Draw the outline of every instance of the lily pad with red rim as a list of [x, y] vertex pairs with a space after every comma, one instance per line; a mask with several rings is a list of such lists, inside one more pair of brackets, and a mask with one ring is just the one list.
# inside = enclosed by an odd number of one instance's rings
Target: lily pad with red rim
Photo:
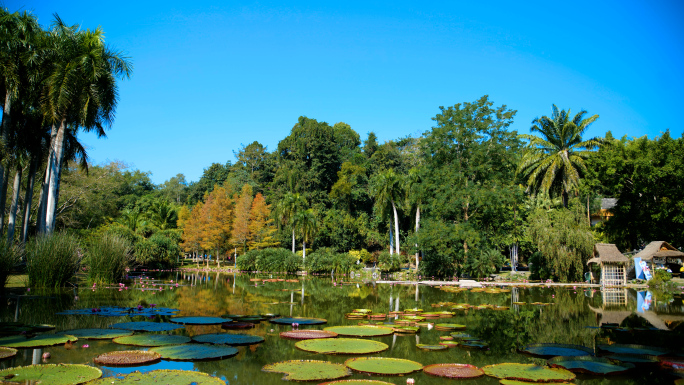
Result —
[[216, 345], [196, 344], [184, 344], [182, 345], [178, 345], [158, 347], [150, 349], [150, 351], [160, 354], [163, 359], [178, 361], [193, 361], [202, 360], [223, 359], [232, 357], [238, 354], [238, 349], [233, 347]]
[[[511, 380], [506, 379], [502, 379], [499, 381], [499, 385], [534, 385], [538, 383], [531, 382], [527, 381]], [[564, 382], [555, 382], [554, 385], [574, 385], [574, 383]]]
[[109, 326], [110, 328], [149, 332], [156, 332], [176, 330], [184, 327], [176, 324], [157, 322], [150, 322], [142, 321], [140, 322], [133, 322], [117, 323]]
[[634, 365], [629, 363], [616, 363], [606, 358], [589, 356], [574, 356], [570, 357], [555, 357], [547, 361], [547, 363], [550, 367], [557, 368], [563, 368], [576, 373], [591, 374], [597, 375], [618, 374], [623, 373], [634, 368]]
[[13, 383], [37, 383], [55, 385], [73, 385], [82, 384], [101, 377], [102, 373], [99, 369], [92, 366], [76, 364], [45, 364], [43, 365], [33, 365], [21, 367], [16, 367], [0, 370], [0, 378], [11, 378]]
[[660, 362], [657, 356], [643, 355], [616, 354], [612, 354], [605, 357], [607, 358], [618, 361], [627, 363], [631, 363], [637, 365], [645, 365], [656, 364]]
[[195, 341], [200, 343], [221, 344], [238, 346], [245, 345], [251, 345], [264, 342], [264, 338], [259, 336], [244, 334], [213, 333], [215, 334], [207, 334], [197, 335], [192, 338]]
[[549, 368], [544, 366], [540, 366], [532, 364], [510, 363], [503, 363], [501, 364], [489, 365], [482, 368], [486, 375], [497, 378], [533, 382], [565, 382], [575, 379], [575, 374], [563, 368]]
[[368, 337], [384, 336], [393, 334], [393, 329], [388, 327], [380, 326], [374, 326], [368, 325], [366, 326], [339, 326], [327, 327], [323, 329], [326, 331], [330, 331], [336, 333], [341, 336]]
[[47, 335], [40, 335], [30, 338], [20, 335], [0, 338], [0, 346], [4, 347], [19, 348], [36, 348], [64, 344], [68, 342], [74, 342], [78, 340], [77, 337], [70, 335], [64, 335], [51, 334]]
[[362, 379], [352, 379], [350, 380], [339, 380], [321, 383], [317, 385], [395, 385], [388, 382], [376, 380]]
[[290, 317], [288, 318], [275, 318], [268, 321], [276, 324], [281, 324], [290, 325], [294, 323], [301, 325], [316, 325], [328, 323], [326, 319], [316, 318], [294, 317]]
[[435, 351], [446, 350], [448, 346], [437, 344], [439, 345], [422, 344], [418, 344], [415, 346], [422, 350], [431, 351]]
[[77, 329], [61, 331], [57, 334], [61, 334], [72, 335], [84, 339], [111, 339], [119, 337], [128, 336], [132, 335], [134, 331], [119, 329], [100, 329], [95, 328], [91, 329]]
[[466, 329], [466, 325], [458, 324], [444, 323], [434, 324], [435, 329], [441, 331], [447, 331], [462, 330]]
[[188, 317], [174, 317], [169, 319], [170, 322], [179, 324], [188, 325], [218, 325], [223, 323], [232, 321], [232, 319], [228, 318], [215, 317], [195, 316], [190, 316]]
[[447, 340], [445, 341], [440, 341], [439, 344], [442, 345], [446, 346], [449, 348], [451, 348], [459, 346], [459, 343], [455, 341], [451, 341]]
[[368, 354], [381, 352], [386, 350], [390, 347], [386, 344], [378, 341], [360, 339], [344, 338], [331, 338], [329, 339], [312, 339], [300, 341], [295, 344], [296, 348], [309, 352], [327, 354]]
[[351, 371], [346, 366], [325, 361], [305, 360], [289, 360], [266, 365], [261, 370], [265, 372], [284, 373], [287, 375], [282, 379], [288, 380], [301, 381], [332, 380], [343, 378], [351, 375]]
[[658, 356], [666, 354], [669, 352], [667, 349], [656, 347], [640, 345], [626, 344], [615, 344], [611, 345], [597, 345], [600, 350], [606, 351], [617, 354], [647, 355]]
[[417, 362], [409, 360], [396, 358], [374, 357], [358, 357], [346, 360], [344, 364], [352, 370], [364, 373], [382, 375], [403, 375], [422, 370], [423, 365]]
[[435, 376], [456, 379], [465, 379], [476, 378], [484, 375], [484, 371], [476, 366], [467, 364], [449, 363], [443, 364], [435, 364], [426, 366], [422, 369], [426, 373]]
[[593, 350], [585, 346], [566, 344], [544, 343], [538, 343], [534, 344], [530, 344], [520, 349], [523, 352], [531, 355], [543, 357], [553, 357], [562, 356], [566, 357], [575, 356], [588, 356], [593, 355]]
[[183, 344], [192, 341], [189, 337], [178, 335], [152, 334], [136, 334], [136, 335], [114, 338], [113, 342], [118, 344], [148, 347]]
[[134, 351], [115, 351], [101, 354], [93, 359], [96, 364], [108, 366], [135, 366], [149, 364], [160, 361], [161, 359], [161, 355], [150, 351], [132, 350]]
[[110, 377], [104, 378], [90, 383], [87, 385], [149, 385], [154, 384], [177, 385], [184, 385], [188, 384], [199, 385], [225, 385], [225, 381], [202, 372], [181, 370], [155, 370], [145, 373], [137, 372], [133, 372], [127, 375], [123, 378]]
[[13, 348], [5, 347], [0, 347], [0, 360], [4, 360], [13, 357], [17, 354], [18, 350]]
[[280, 337], [282, 338], [298, 340], [317, 339], [330, 338], [334, 338], [338, 336], [338, 334], [330, 331], [320, 330], [291, 330], [293, 331], [281, 332]]

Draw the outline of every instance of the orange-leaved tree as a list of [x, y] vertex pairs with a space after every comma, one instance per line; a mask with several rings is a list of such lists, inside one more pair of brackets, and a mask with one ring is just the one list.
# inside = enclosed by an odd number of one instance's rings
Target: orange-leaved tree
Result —
[[244, 253], [246, 250], [246, 246], [250, 236], [249, 221], [250, 223], [250, 211], [252, 204], [252, 195], [253, 191], [251, 185], [245, 184], [242, 188], [240, 196], [236, 198], [235, 213], [232, 230], [231, 242], [235, 245], [242, 245]]
[[201, 222], [200, 227], [202, 248], [205, 250], [216, 250], [216, 260], [220, 268], [220, 253], [221, 249], [226, 249], [229, 244], [229, 239], [232, 229], [233, 201], [230, 197], [232, 192], [230, 187], [218, 186], [210, 193], [205, 194], [205, 202], [201, 212]]
[[271, 214], [270, 205], [266, 204], [265, 199], [261, 193], [258, 193], [253, 200], [250, 212], [250, 217], [249, 230], [250, 234], [249, 239], [248, 246], [250, 250], [257, 249], [261, 249], [278, 245], [278, 243], [273, 236], [276, 231], [273, 218], [271, 218]]

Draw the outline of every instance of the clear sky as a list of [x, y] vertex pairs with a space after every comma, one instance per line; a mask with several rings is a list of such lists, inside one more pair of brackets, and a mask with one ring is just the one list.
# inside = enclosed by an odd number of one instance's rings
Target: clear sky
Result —
[[103, 27], [107, 44], [131, 57], [135, 68], [130, 80], [120, 81], [120, 98], [115, 121], [105, 140], [81, 134], [94, 164], [119, 159], [135, 168], [151, 172], [154, 183], [161, 183], [180, 172], [194, 182], [212, 162], [234, 161], [233, 151], [256, 140], [274, 150], [302, 115], [332, 124], [345, 121], [364, 138], [373, 130], [381, 141], [418, 135], [431, 128], [439, 107], [474, 100], [487, 93], [496, 105], [505, 104], [518, 112], [512, 129], [527, 133], [534, 117], [551, 114], [551, 106], [601, 115], [587, 136], [603, 136], [609, 129], [615, 136], [654, 137], [669, 128], [674, 137], [682, 136], [684, 123], [680, 116], [684, 83], [684, 1], [525, 1], [489, 2], [463, 1], [425, 2], [320, 1], [260, 2], [156, 1], [4, 0], [9, 11], [28, 10], [38, 17], [40, 24], [48, 26], [56, 12], [66, 23], [88, 28]]

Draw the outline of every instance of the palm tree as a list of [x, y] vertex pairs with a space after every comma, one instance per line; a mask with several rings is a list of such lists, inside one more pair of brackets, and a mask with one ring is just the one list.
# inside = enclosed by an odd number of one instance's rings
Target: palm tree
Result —
[[158, 199], [153, 201], [148, 211], [148, 216], [152, 225], [161, 230], [166, 230], [174, 227], [178, 217], [176, 210], [169, 202], [163, 199]]
[[295, 230], [296, 226], [295, 219], [296, 215], [305, 208], [308, 204], [305, 198], [298, 193], [286, 193], [283, 198], [276, 207], [276, 215], [279, 225], [283, 225], [291, 227], [292, 231], [292, 253], [295, 254]]
[[[409, 206], [415, 206], [416, 211], [415, 224], [415, 233], [419, 233], [420, 225], [421, 207], [423, 199], [423, 190], [421, 174], [418, 169], [412, 167], [409, 171], [407, 180], [406, 199]], [[418, 271], [419, 265], [419, 253], [417, 250], [415, 255], [416, 267], [416, 271]]]
[[104, 127], [111, 126], [118, 98], [116, 78], [129, 78], [133, 66], [121, 53], [113, 51], [104, 44], [104, 32], [99, 27], [93, 31], [89, 30], [82, 31], [76, 26], [66, 26], [57, 15], [50, 36], [51, 48], [55, 55], [48, 75], [44, 83], [42, 101], [42, 109], [51, 127], [51, 142], [46, 173], [48, 184], [47, 203], [45, 209], [45, 221], [41, 228], [44, 232], [52, 233], [54, 229], [61, 169], [63, 164], [67, 126], [71, 124], [86, 131], [96, 130], [99, 136], [105, 136]]
[[527, 184], [532, 192], [548, 194], [552, 193], [561, 195], [563, 204], [567, 209], [569, 193], [576, 192], [582, 175], [586, 170], [585, 161], [601, 143], [601, 139], [593, 138], [583, 141], [582, 136], [590, 124], [597, 120], [599, 116], [595, 115], [585, 118], [587, 112], [582, 110], [570, 120], [570, 111], [560, 110], [554, 104], [552, 117], [544, 116], [534, 119], [530, 131], [540, 133], [541, 137], [533, 135], [520, 135], [520, 137], [529, 141], [518, 169], [519, 173], [527, 180]]
[[[391, 169], [390, 169], [378, 174], [373, 183], [371, 193], [375, 198], [376, 204], [380, 210], [383, 218], [386, 214], [387, 211], [391, 206], [394, 218], [395, 236], [396, 253], [399, 254], [400, 250], [398, 218], [396, 202], [399, 202], [402, 196], [401, 185], [401, 178]], [[390, 252], [392, 255], [392, 246], [390, 243]], [[390, 223], [390, 230], [391, 228], [391, 221]]]
[[308, 240], [314, 236], [317, 223], [316, 217], [313, 209], [308, 209], [298, 212], [295, 216], [294, 221], [300, 230], [302, 236], [303, 248], [303, 261], [306, 257], [306, 244]]

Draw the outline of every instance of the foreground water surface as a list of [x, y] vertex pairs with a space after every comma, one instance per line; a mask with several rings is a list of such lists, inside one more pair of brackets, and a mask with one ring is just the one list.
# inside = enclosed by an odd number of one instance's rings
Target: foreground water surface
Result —
[[[125, 286], [91, 287], [42, 292], [9, 292], [3, 297], [0, 318], [3, 322], [19, 321], [28, 324], [51, 324], [56, 326], [56, 331], [86, 328], [106, 328], [117, 322], [138, 321], [166, 321], [170, 316], [158, 316], [150, 319], [140, 316], [108, 317], [93, 315], [56, 315], [64, 310], [97, 308], [107, 306], [135, 307], [139, 305], [178, 309], [180, 316], [220, 316], [228, 314], [258, 314], [273, 313], [285, 316], [325, 318], [328, 324], [298, 328], [320, 329], [330, 326], [358, 324], [359, 320], [346, 319], [344, 314], [359, 308], [371, 309], [377, 313], [414, 308], [430, 311], [449, 310], [448, 306], [434, 307], [444, 303], [464, 303], [472, 305], [491, 305], [509, 308], [504, 310], [479, 309], [457, 310], [453, 318], [442, 318], [436, 321], [467, 325], [465, 332], [489, 343], [486, 350], [455, 348], [439, 351], [423, 351], [416, 344], [436, 344], [449, 333], [425, 326], [415, 335], [395, 335], [371, 338], [389, 345], [387, 350], [370, 356], [404, 358], [426, 365], [437, 363], [464, 363], [479, 366], [508, 362], [544, 364], [545, 360], [520, 353], [517, 349], [531, 343], [558, 343], [582, 345], [596, 351], [596, 345], [617, 343], [656, 346], [670, 349], [668, 356], [678, 357], [682, 352], [682, 329], [679, 325], [684, 319], [682, 300], [679, 296], [658, 298], [650, 292], [624, 289], [598, 289], [574, 287], [513, 287], [497, 293], [468, 290], [453, 292], [446, 288], [420, 285], [377, 284], [360, 278], [280, 277], [261, 275], [197, 272], [149, 273], [134, 276]], [[280, 338], [279, 333], [294, 328], [265, 321], [246, 331], [221, 330], [221, 326], [187, 326], [171, 333], [190, 336], [209, 333], [246, 333], [265, 337], [263, 344], [238, 347], [239, 353], [231, 358], [212, 361], [188, 362], [163, 361], [149, 366], [117, 368], [99, 366], [105, 376], [114, 376], [138, 370], [143, 372], [158, 369], [198, 370], [219, 377], [229, 384], [283, 384], [283, 374], [261, 372], [264, 365], [286, 360], [324, 360], [341, 363], [352, 356], [315, 354], [295, 349], [295, 341]], [[32, 364], [45, 352], [51, 353], [50, 363], [76, 363], [93, 365], [93, 358], [101, 353], [136, 348], [111, 342], [80, 339], [70, 350], [63, 346], [21, 350], [18, 356], [0, 363], [0, 368]], [[652, 365], [625, 375], [609, 376], [577, 375], [576, 384], [673, 384], [677, 374]], [[418, 372], [402, 377], [370, 376], [354, 373], [349, 379], [371, 378], [404, 385], [409, 377], [417, 384], [440, 384], [456, 381], [437, 378]], [[464, 384], [499, 384], [495, 378], [482, 377], [477, 379], [463, 380]], [[298, 282], [263, 282], [270, 278], [287, 278]], [[140, 280], [143, 275], [153, 279]]]

